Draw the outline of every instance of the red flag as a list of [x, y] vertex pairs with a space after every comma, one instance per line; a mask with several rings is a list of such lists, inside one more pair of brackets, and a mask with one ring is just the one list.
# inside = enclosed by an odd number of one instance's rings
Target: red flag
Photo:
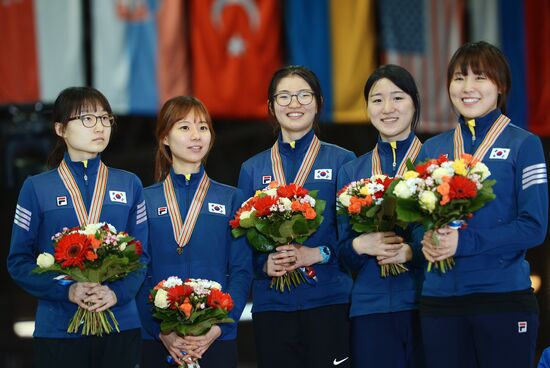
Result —
[[193, 75], [193, 93], [204, 102], [213, 116], [225, 118], [263, 118], [267, 116], [267, 109], [266, 105], [268, 84], [274, 71], [281, 65], [281, 30], [279, 1], [273, 0], [192, 0], [190, 10], [191, 40]]
[[547, 19], [550, 19], [550, 2], [546, 1], [539, 2], [531, 1], [524, 2], [525, 9], [526, 41], [527, 65], [528, 112], [529, 121], [528, 129], [538, 135], [545, 136], [550, 136], [550, 119], [547, 106], [550, 99], [550, 67], [549, 63], [550, 57], [550, 24]]
[[36, 45], [35, 39], [34, 8], [32, 0], [23, 0], [21, 1], [8, 1], [0, 6], [0, 43], [3, 55], [0, 59], [0, 103], [11, 103], [32, 102], [39, 99], [39, 88]]

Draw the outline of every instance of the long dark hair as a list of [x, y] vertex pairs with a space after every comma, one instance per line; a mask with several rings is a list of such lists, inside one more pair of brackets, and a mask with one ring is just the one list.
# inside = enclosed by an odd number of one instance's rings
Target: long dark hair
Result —
[[[112, 114], [112, 109], [106, 97], [99, 91], [91, 87], [69, 87], [60, 92], [54, 103], [52, 116], [53, 124], [61, 124], [64, 131], [68, 123], [74, 116], [79, 116], [83, 109], [95, 109], [97, 110], [101, 108], [109, 114]], [[62, 161], [64, 154], [67, 149], [64, 139], [56, 134], [56, 142], [54, 148], [48, 158], [48, 165], [55, 168]]]
[[[290, 76], [297, 76], [302, 78], [309, 86], [313, 92], [317, 106], [317, 110], [314, 117], [313, 126], [314, 130], [318, 132], [318, 127], [319, 119], [323, 105], [323, 101], [321, 85], [319, 80], [315, 73], [306, 67], [299, 65], [290, 65], [281, 68], [274, 73], [270, 82], [268, 89], [268, 113], [276, 120], [274, 109], [275, 98], [274, 94], [280, 81], [284, 78]], [[279, 125], [277, 122], [275, 129], [279, 130]]]
[[[163, 144], [163, 140], [169, 133], [176, 122], [180, 120], [193, 111], [202, 117], [206, 122], [211, 133], [211, 139], [208, 151], [209, 152], [214, 143], [215, 135], [212, 122], [211, 117], [205, 105], [197, 98], [190, 96], [177, 96], [164, 103], [159, 113], [156, 124], [155, 135], [158, 144], [155, 160], [155, 180], [159, 181], [165, 178], [168, 174], [172, 165], [172, 154], [169, 147]], [[207, 153], [203, 159], [204, 164], [208, 155]]]
[[421, 107], [419, 93], [414, 79], [410, 73], [404, 68], [400, 66], [392, 64], [388, 64], [379, 67], [371, 74], [365, 84], [364, 91], [364, 100], [368, 106], [369, 94], [375, 83], [379, 80], [385, 78], [389, 80], [411, 97], [415, 110], [411, 124], [411, 129], [414, 131], [420, 119], [420, 113]]
[[506, 100], [512, 84], [510, 68], [506, 59], [501, 50], [489, 43], [484, 41], [466, 43], [456, 50], [449, 63], [447, 73], [447, 89], [448, 91], [455, 73], [458, 69], [465, 76], [468, 72], [469, 66], [474, 74], [485, 74], [491, 81], [495, 83], [498, 89], [498, 93], [497, 105], [504, 114], [506, 110]]

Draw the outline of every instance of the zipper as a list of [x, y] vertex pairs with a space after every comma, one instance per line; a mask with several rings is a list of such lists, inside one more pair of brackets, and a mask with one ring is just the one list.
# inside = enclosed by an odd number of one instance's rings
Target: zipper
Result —
[[84, 166], [84, 177], [83, 175], [84, 180], [85, 192], [86, 204], [86, 206], [87, 208], [90, 203], [89, 192], [89, 184], [87, 172], [87, 168], [88, 167]]

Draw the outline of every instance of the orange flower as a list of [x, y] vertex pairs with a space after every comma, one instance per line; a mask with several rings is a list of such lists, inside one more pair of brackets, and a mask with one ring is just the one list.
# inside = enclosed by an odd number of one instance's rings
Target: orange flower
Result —
[[92, 250], [88, 250], [85, 256], [87, 260], [92, 261], [96, 260], [98, 257], [96, 253]]
[[231, 297], [228, 293], [224, 293], [217, 289], [212, 289], [207, 299], [207, 305], [213, 308], [220, 308], [230, 312], [234, 305]]
[[90, 234], [88, 235], [87, 235], [90, 241], [91, 245], [94, 250], [97, 249], [101, 246], [101, 241], [95, 237], [95, 235]]
[[442, 200], [441, 198], [440, 204], [443, 205], [447, 204], [450, 200], [449, 194], [450, 188], [450, 186], [448, 182], [444, 182], [437, 187], [437, 191], [442, 195]]
[[185, 315], [188, 319], [190, 316], [193, 308], [189, 301], [189, 298], [186, 297], [183, 304], [180, 305], [179, 308]]
[[362, 207], [365, 206], [370, 206], [372, 203], [372, 197], [369, 195], [365, 196], [367, 197], [361, 198], [354, 196], [350, 198], [350, 204], [348, 208], [348, 212], [351, 214], [356, 214], [360, 213]]
[[314, 209], [308, 204], [307, 208], [306, 208], [304, 213], [304, 217], [308, 220], [314, 219], [316, 217], [316, 213]]

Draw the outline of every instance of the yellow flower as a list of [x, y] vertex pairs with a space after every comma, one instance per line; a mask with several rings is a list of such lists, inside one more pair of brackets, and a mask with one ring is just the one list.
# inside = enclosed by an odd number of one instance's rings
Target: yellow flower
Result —
[[254, 196], [258, 196], [263, 192], [261, 190], [257, 190], [254, 195]]
[[452, 166], [454, 170], [457, 175], [466, 176], [467, 172], [466, 168], [466, 164], [464, 160], [460, 159], [459, 160], [455, 160], [452, 164]]
[[368, 187], [366, 186], [362, 187], [360, 190], [360, 194], [364, 196], [370, 195], [369, 194]]
[[404, 173], [404, 178], [407, 179], [415, 178], [419, 176], [419, 173], [415, 171], [408, 171]]

